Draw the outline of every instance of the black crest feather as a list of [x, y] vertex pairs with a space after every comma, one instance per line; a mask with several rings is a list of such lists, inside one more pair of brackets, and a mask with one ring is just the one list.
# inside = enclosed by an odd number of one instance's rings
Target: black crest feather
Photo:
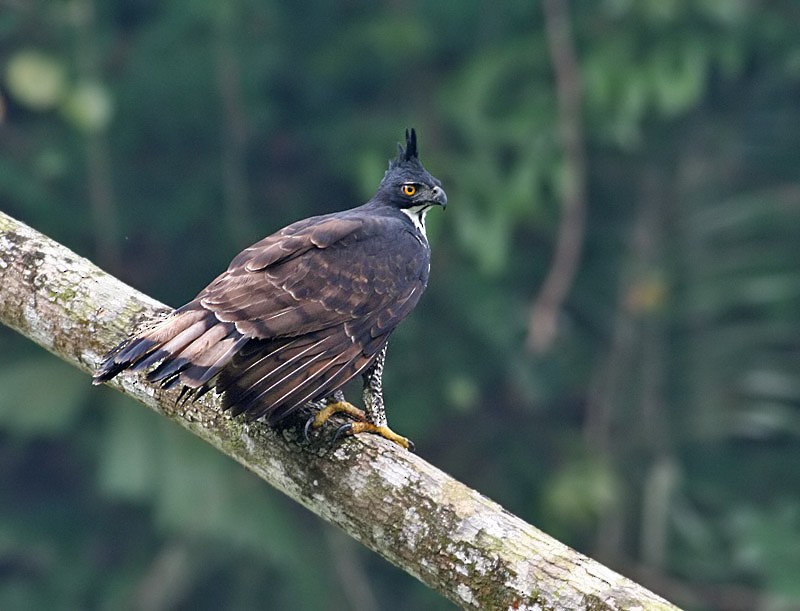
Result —
[[398, 145], [398, 157], [390, 162], [390, 169], [413, 160], [418, 160], [418, 153], [416, 133], [414, 128], [406, 129], [405, 134], [406, 144], [404, 148], [399, 142]]
[[405, 132], [406, 142], [406, 147], [403, 155], [405, 160], [409, 161], [413, 158], [418, 158], [417, 141], [415, 129], [411, 128], [410, 133], [407, 128]]

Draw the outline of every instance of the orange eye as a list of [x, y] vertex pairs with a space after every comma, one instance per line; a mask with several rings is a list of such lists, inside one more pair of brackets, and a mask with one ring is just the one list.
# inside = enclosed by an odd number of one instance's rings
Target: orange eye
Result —
[[415, 185], [411, 184], [405, 184], [402, 188], [402, 192], [407, 196], [412, 196], [417, 192], [417, 188]]

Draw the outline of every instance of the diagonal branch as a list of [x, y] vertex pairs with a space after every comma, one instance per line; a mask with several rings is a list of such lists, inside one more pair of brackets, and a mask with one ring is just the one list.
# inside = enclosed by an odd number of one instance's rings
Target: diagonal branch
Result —
[[[135, 374], [121, 375], [116, 387], [193, 432], [282, 491], [465, 609], [677, 609], [642, 587], [556, 541], [414, 455], [372, 435], [347, 440], [334, 449], [298, 442], [298, 432], [292, 428], [279, 432], [259, 423], [247, 423], [221, 413], [216, 398], [209, 396], [199, 403], [185, 407], [176, 406], [175, 392], [158, 390]], [[0, 320], [79, 368], [91, 372], [105, 352], [125, 336], [127, 330], [164, 310], [164, 306], [131, 288], [52, 240], [0, 212]]]

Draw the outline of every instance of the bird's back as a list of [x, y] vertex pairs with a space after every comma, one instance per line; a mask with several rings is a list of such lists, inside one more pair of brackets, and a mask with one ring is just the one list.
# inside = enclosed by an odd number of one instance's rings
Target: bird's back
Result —
[[95, 383], [106, 381], [125, 369], [150, 369], [147, 378], [167, 388], [181, 385], [198, 396], [212, 388], [223, 394], [224, 408], [275, 422], [306, 402], [325, 399], [373, 364], [395, 328], [413, 310], [427, 285], [431, 256], [424, 230], [424, 214], [431, 205], [445, 205], [447, 199], [438, 181], [427, 173], [416, 158], [416, 139], [412, 131], [397, 160], [392, 162], [376, 194], [367, 204], [342, 212], [309, 218], [290, 225], [239, 253], [224, 271], [192, 300], [163, 321], [126, 341], [109, 354], [95, 376]]
[[367, 368], [401, 320], [413, 310], [427, 284], [430, 260], [428, 242], [402, 214], [386, 207], [366, 206], [300, 221], [253, 245], [235, 258], [227, 270], [170, 318], [124, 347], [116, 356], [117, 366], [98, 373], [97, 380], [113, 376], [120, 367], [144, 368], [160, 363], [147, 377], [168, 387], [180, 385], [203, 392], [212, 387], [224, 394], [223, 405], [232, 411], [277, 421], [301, 405], [330, 395]]

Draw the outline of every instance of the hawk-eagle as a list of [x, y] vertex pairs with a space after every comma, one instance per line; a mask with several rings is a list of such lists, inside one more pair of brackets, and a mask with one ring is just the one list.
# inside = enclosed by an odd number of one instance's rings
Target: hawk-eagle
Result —
[[[212, 388], [223, 395], [223, 409], [274, 423], [308, 403], [321, 407], [305, 429], [319, 427], [335, 412], [345, 412], [354, 419], [337, 433], [375, 432], [409, 449], [410, 442], [387, 427], [381, 384], [387, 341], [396, 327], [415, 307], [426, 286], [430, 267], [430, 250], [425, 229], [425, 215], [432, 206], [446, 206], [447, 198], [439, 180], [426, 171], [418, 159], [416, 132], [412, 129], [386, 172], [375, 195], [366, 203], [353, 209], [298, 221], [254, 244], [235, 257], [227, 269], [189, 302], [155, 325], [127, 339], [108, 354], [93, 378], [95, 385], [107, 381], [126, 369], [150, 369], [147, 379], [166, 388], [182, 386], [184, 392], [198, 397]], [[360, 373], [364, 381], [364, 412], [345, 402], [341, 388]]]

